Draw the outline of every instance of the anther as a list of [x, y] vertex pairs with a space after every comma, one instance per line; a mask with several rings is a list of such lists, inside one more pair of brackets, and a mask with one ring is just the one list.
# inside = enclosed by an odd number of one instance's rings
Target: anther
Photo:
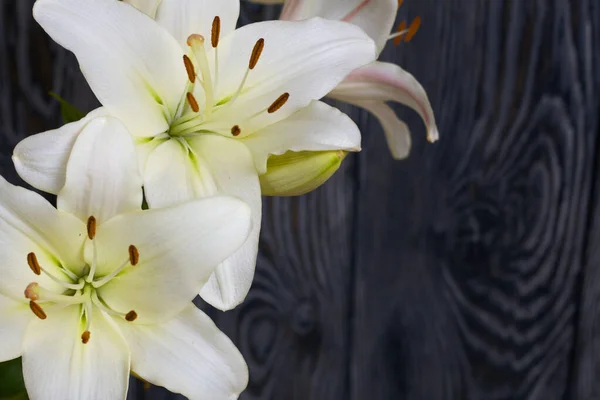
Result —
[[217, 47], [219, 42], [221, 25], [220, 24], [220, 17], [216, 15], [214, 19], [213, 19], [211, 35], [211, 43], [213, 48]]
[[419, 16], [418, 16], [413, 19], [413, 20], [408, 28], [408, 30], [404, 38], [404, 41], [407, 42], [411, 41], [414, 36], [417, 32], [420, 26], [421, 22], [421, 20]]
[[45, 320], [47, 317], [46, 313], [43, 310], [39, 304], [32, 300], [29, 304], [30, 304], [30, 308], [35, 315], [39, 318], [43, 320]]
[[267, 111], [270, 115], [271, 114], [277, 111], [286, 104], [290, 96], [288, 92], [284, 93], [275, 100], [268, 109]]
[[136, 320], [138, 316], [136, 312], [133, 310], [132, 310], [126, 314], [125, 318], [128, 322], [132, 322]]
[[96, 234], [96, 221], [95, 217], [91, 216], [90, 216], [87, 221], [87, 231], [89, 239], [92, 240], [95, 238]]
[[240, 127], [238, 125], [234, 125], [231, 129], [231, 134], [235, 137], [239, 135], [240, 135], [241, 131]]
[[197, 101], [194, 96], [191, 92], [189, 92], [186, 94], [188, 102], [189, 103], [192, 110], [197, 113], [199, 110], [200, 109]]
[[394, 38], [394, 45], [399, 45], [402, 39], [402, 32], [405, 32], [406, 30], [406, 25], [407, 27], [406, 21], [402, 20], [399, 24], [396, 31], [397, 31], [398, 34], [399, 35]]
[[250, 70], [254, 69], [259, 60], [260, 57], [264, 48], [264, 39], [260, 38], [255, 44], [253, 49], [252, 52], [249, 63], [249, 68]]
[[89, 330], [87, 330], [82, 333], [81, 338], [83, 344], [87, 344], [88, 343], [90, 339], [91, 333]]
[[137, 248], [133, 245], [130, 245], [129, 248], [129, 259], [132, 266], [134, 266], [138, 264], [139, 260], [139, 252]]
[[27, 255], [27, 260], [28, 264], [31, 269], [36, 275], [40, 275], [41, 273], [41, 268], [36, 256], [35, 253], [32, 252]]
[[401, 7], [402, 3], [403, 5], [403, 0], [398, 0], [398, 8]]
[[195, 69], [193, 64], [190, 58], [186, 55], [184, 55], [183, 58], [184, 63], [188, 77], [188, 78], [191, 83], [195, 83], [196, 77]]
[[26, 288], [24, 292], [25, 298], [26, 298], [32, 301], [37, 301], [39, 298], [38, 287], [39, 287], [38, 283], [32, 282]]

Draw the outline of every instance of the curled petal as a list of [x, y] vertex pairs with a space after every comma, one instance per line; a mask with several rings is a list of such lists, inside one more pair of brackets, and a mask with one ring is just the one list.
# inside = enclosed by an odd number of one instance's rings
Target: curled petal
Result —
[[433, 142], [437, 141], [439, 136], [433, 111], [425, 90], [413, 76], [398, 66], [390, 63], [375, 62], [367, 66], [356, 70], [331, 92], [329, 96], [336, 99], [360, 106], [365, 103], [393, 101], [398, 102], [414, 109], [421, 117], [426, 125], [428, 141]]

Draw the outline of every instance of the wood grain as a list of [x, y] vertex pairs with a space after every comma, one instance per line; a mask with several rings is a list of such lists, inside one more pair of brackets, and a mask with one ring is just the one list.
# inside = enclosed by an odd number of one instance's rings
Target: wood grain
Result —
[[[380, 155], [385, 151], [379, 131], [372, 129], [359, 159], [360, 181], [358, 204], [356, 299], [351, 383], [353, 399], [571, 399], [570, 387], [584, 375], [597, 382], [589, 367], [575, 373], [579, 301], [592, 180], [596, 155], [598, 83], [598, 61], [591, 56], [599, 44], [596, 31], [599, 20], [597, 2], [537, 1], [409, 1], [403, 11], [409, 16], [421, 15], [423, 27], [412, 42], [385, 54], [416, 74], [431, 96], [443, 139], [434, 146], [425, 146], [423, 129], [417, 129], [415, 149], [406, 163], [395, 163]], [[418, 126], [418, 119], [407, 113], [412, 126]], [[586, 338], [599, 337], [597, 331]], [[589, 361], [598, 354], [589, 353]]]
[[[414, 132], [413, 154], [403, 162], [391, 161], [379, 124], [364, 111], [344, 107], [363, 130], [363, 153], [350, 157], [329, 183], [312, 194], [296, 198], [269, 198], [264, 201], [264, 219], [256, 277], [248, 299], [233, 312], [222, 313], [203, 306], [220, 327], [236, 342], [249, 363], [251, 382], [242, 399], [331, 400], [600, 399], [600, 241], [598, 129], [600, 82], [600, 4], [594, 0], [406, 0], [398, 19], [422, 18], [422, 27], [411, 43], [386, 49], [383, 57], [413, 72], [429, 92], [443, 139], [433, 146], [425, 143], [424, 129], [415, 113], [398, 108]], [[75, 57], [51, 41], [30, 17], [33, 0], [0, 0], [0, 173], [13, 182], [19, 182], [9, 157], [15, 144], [25, 136], [60, 125], [57, 103], [46, 94], [52, 89], [87, 111], [98, 105], [77, 68]], [[145, 392], [140, 382], [132, 381], [129, 399], [182, 399], [156, 386]], [[242, 23], [275, 18], [279, 9], [243, 3]]]

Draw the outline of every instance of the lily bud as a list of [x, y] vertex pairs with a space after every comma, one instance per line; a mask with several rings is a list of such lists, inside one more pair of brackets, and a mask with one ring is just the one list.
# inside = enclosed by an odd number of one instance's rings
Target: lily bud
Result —
[[307, 193], [317, 188], [324, 183], [337, 171], [347, 154], [346, 151], [335, 150], [337, 151], [311, 151], [295, 152], [289, 151], [282, 155], [274, 155], [270, 156], [267, 162], [267, 172], [258, 178], [260, 179], [262, 194], [268, 196], [295, 196]]

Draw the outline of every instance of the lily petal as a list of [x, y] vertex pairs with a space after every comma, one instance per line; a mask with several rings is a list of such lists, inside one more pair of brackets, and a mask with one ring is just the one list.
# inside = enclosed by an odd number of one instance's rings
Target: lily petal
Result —
[[183, 51], [174, 38], [154, 21], [128, 5], [118, 1], [76, 0], [37, 0], [34, 6], [34, 17], [55, 41], [75, 54], [88, 83], [101, 103], [116, 117], [122, 120], [134, 136], [150, 137], [166, 131], [169, 123], [163, 114], [175, 110], [187, 81], [187, 75], [182, 61]]
[[358, 127], [347, 115], [332, 107], [322, 102], [314, 101], [308, 106], [284, 120], [269, 126], [254, 134], [243, 139], [243, 143], [247, 145], [253, 155], [256, 167], [260, 174], [265, 174], [267, 166], [267, 160], [270, 155], [281, 155], [288, 151], [314, 151], [335, 150], [360, 151], [361, 136]]
[[170, 32], [179, 42], [183, 49], [187, 49], [187, 39], [192, 34], [199, 34], [203, 36], [210, 42], [211, 38], [212, 23], [215, 16], [219, 16], [220, 20], [220, 36], [223, 37], [234, 31], [239, 15], [240, 7], [239, 0], [162, 0], [156, 16], [156, 21]]
[[393, 109], [388, 105], [382, 102], [360, 102], [355, 104], [372, 113], [379, 121], [383, 129], [389, 149], [394, 159], [399, 160], [408, 157], [411, 147], [411, 134], [407, 125], [399, 119]]
[[133, 324], [122, 321], [118, 323], [132, 350], [132, 370], [146, 381], [162, 386], [175, 393], [179, 393], [191, 399], [236, 399], [248, 384], [248, 369], [242, 356], [228, 337], [217, 328], [211, 319], [193, 305], [189, 305], [186, 309], [171, 320], [162, 324], [148, 326]]
[[31, 251], [36, 254], [39, 264], [51, 273], [58, 277], [64, 277], [62, 266], [69, 268], [83, 264], [82, 251], [85, 235], [85, 225], [75, 217], [58, 211], [42, 197], [36, 193], [10, 184], [0, 176], [0, 254], [2, 254], [2, 277], [0, 281], [0, 293], [15, 299], [24, 299], [23, 292], [28, 284], [34, 281], [49, 289], [57, 288], [56, 284], [43, 274], [39, 276], [35, 275], [29, 267], [27, 261], [27, 256]]
[[[139, 251], [139, 264], [130, 267], [99, 289], [100, 297], [114, 310], [124, 313], [134, 310], [139, 316], [135, 323], [164, 321], [177, 314], [190, 303], [218, 265], [237, 250], [246, 240], [251, 229], [251, 215], [249, 207], [240, 200], [229, 197], [212, 197], [188, 202], [172, 208], [155, 209], [120, 215], [108, 221], [97, 231], [98, 261], [97, 277], [109, 274], [128, 258], [128, 247], [133, 244]], [[122, 252], [114, 250], [123, 248]]]
[[64, 308], [55, 308], [46, 320], [35, 319], [31, 321], [25, 335], [23, 346], [23, 374], [29, 398], [33, 400], [96, 399], [125, 399], [128, 387], [130, 356], [127, 344], [113, 322], [100, 311], [95, 312], [92, 317], [90, 341], [86, 344], [82, 343], [81, 335], [84, 329], [80, 324], [80, 307], [71, 306]]
[[210, 170], [215, 185], [219, 193], [238, 197], [250, 206], [252, 217], [252, 230], [244, 245], [231, 256], [217, 267], [207, 283], [200, 292], [203, 299], [215, 307], [222, 310], [229, 310], [241, 303], [246, 296], [252, 284], [256, 262], [261, 221], [261, 191], [257, 173], [255, 169], [251, 155], [246, 146], [234, 140], [214, 135], [203, 135], [190, 140], [190, 144], [196, 155]]
[[217, 189], [215, 185], [209, 168], [204, 163], [202, 159], [198, 159], [190, 149], [185, 141], [173, 140], [168, 140], [157, 147], [148, 157], [144, 177], [144, 185], [147, 202], [151, 208], [161, 208], [177, 204], [200, 197], [213, 195], [217, 193]]
[[21, 356], [23, 339], [27, 326], [34, 316], [29, 309], [29, 305], [25, 302], [20, 301], [16, 301], [10, 298], [0, 294], [0, 336], [2, 339], [0, 342], [0, 362], [4, 362]]
[[[364, 102], [376, 102], [395, 101], [412, 108], [420, 115], [426, 125], [427, 133], [427, 139], [431, 142], [438, 140], [439, 136], [433, 111], [425, 90], [412, 75], [395, 64], [380, 62], [376, 62], [355, 71], [330, 93], [329, 97], [360, 106]], [[386, 134], [397, 134], [394, 132]]]
[[26, 138], [17, 144], [14, 150], [12, 159], [19, 176], [25, 181], [34, 187], [48, 193], [57, 194], [65, 184], [66, 166], [73, 146], [78, 136], [88, 123], [95, 118], [108, 115], [108, 111], [102, 107], [91, 112], [81, 120], [64, 125], [57, 129], [44, 132]]
[[[203, 129], [230, 130], [233, 126], [220, 126], [219, 121], [229, 122], [238, 120], [243, 137], [271, 124], [284, 119], [300, 109], [309, 105], [312, 100], [322, 98], [355, 69], [375, 60], [375, 47], [373, 42], [360, 28], [348, 23], [313, 18], [302, 22], [270, 21], [246, 25], [226, 37], [219, 46], [220, 75], [228, 78], [219, 82], [216, 98], [223, 102], [237, 91], [249, 66], [248, 62], [256, 42], [264, 37], [264, 48], [254, 69], [250, 70], [244, 89], [238, 99], [217, 109], [214, 114], [214, 127], [209, 120], [203, 125]], [[267, 110], [283, 93], [288, 93], [289, 97], [283, 106], [274, 112], [268, 114]], [[208, 55], [214, 57], [214, 51]]]
[[349, 22], [358, 26], [364, 30], [376, 43], [379, 53], [383, 50], [394, 24], [398, 7], [398, 0], [328, 0], [324, 1], [314, 0], [287, 0], [281, 14], [280, 19], [285, 20], [300, 20], [316, 16], [328, 19]]
[[134, 144], [131, 136], [121, 122], [114, 118], [104, 117], [95, 119], [86, 126], [77, 139], [67, 165], [66, 184], [59, 193], [57, 201], [58, 209], [77, 216], [83, 221], [87, 221], [88, 217], [94, 216], [100, 224], [116, 215], [132, 211], [140, 210], [142, 202], [142, 181], [138, 171], [138, 165]]
[[133, 6], [140, 11], [152, 18], [154, 18], [159, 5], [162, 0], [123, 0], [124, 2], [129, 4]]

